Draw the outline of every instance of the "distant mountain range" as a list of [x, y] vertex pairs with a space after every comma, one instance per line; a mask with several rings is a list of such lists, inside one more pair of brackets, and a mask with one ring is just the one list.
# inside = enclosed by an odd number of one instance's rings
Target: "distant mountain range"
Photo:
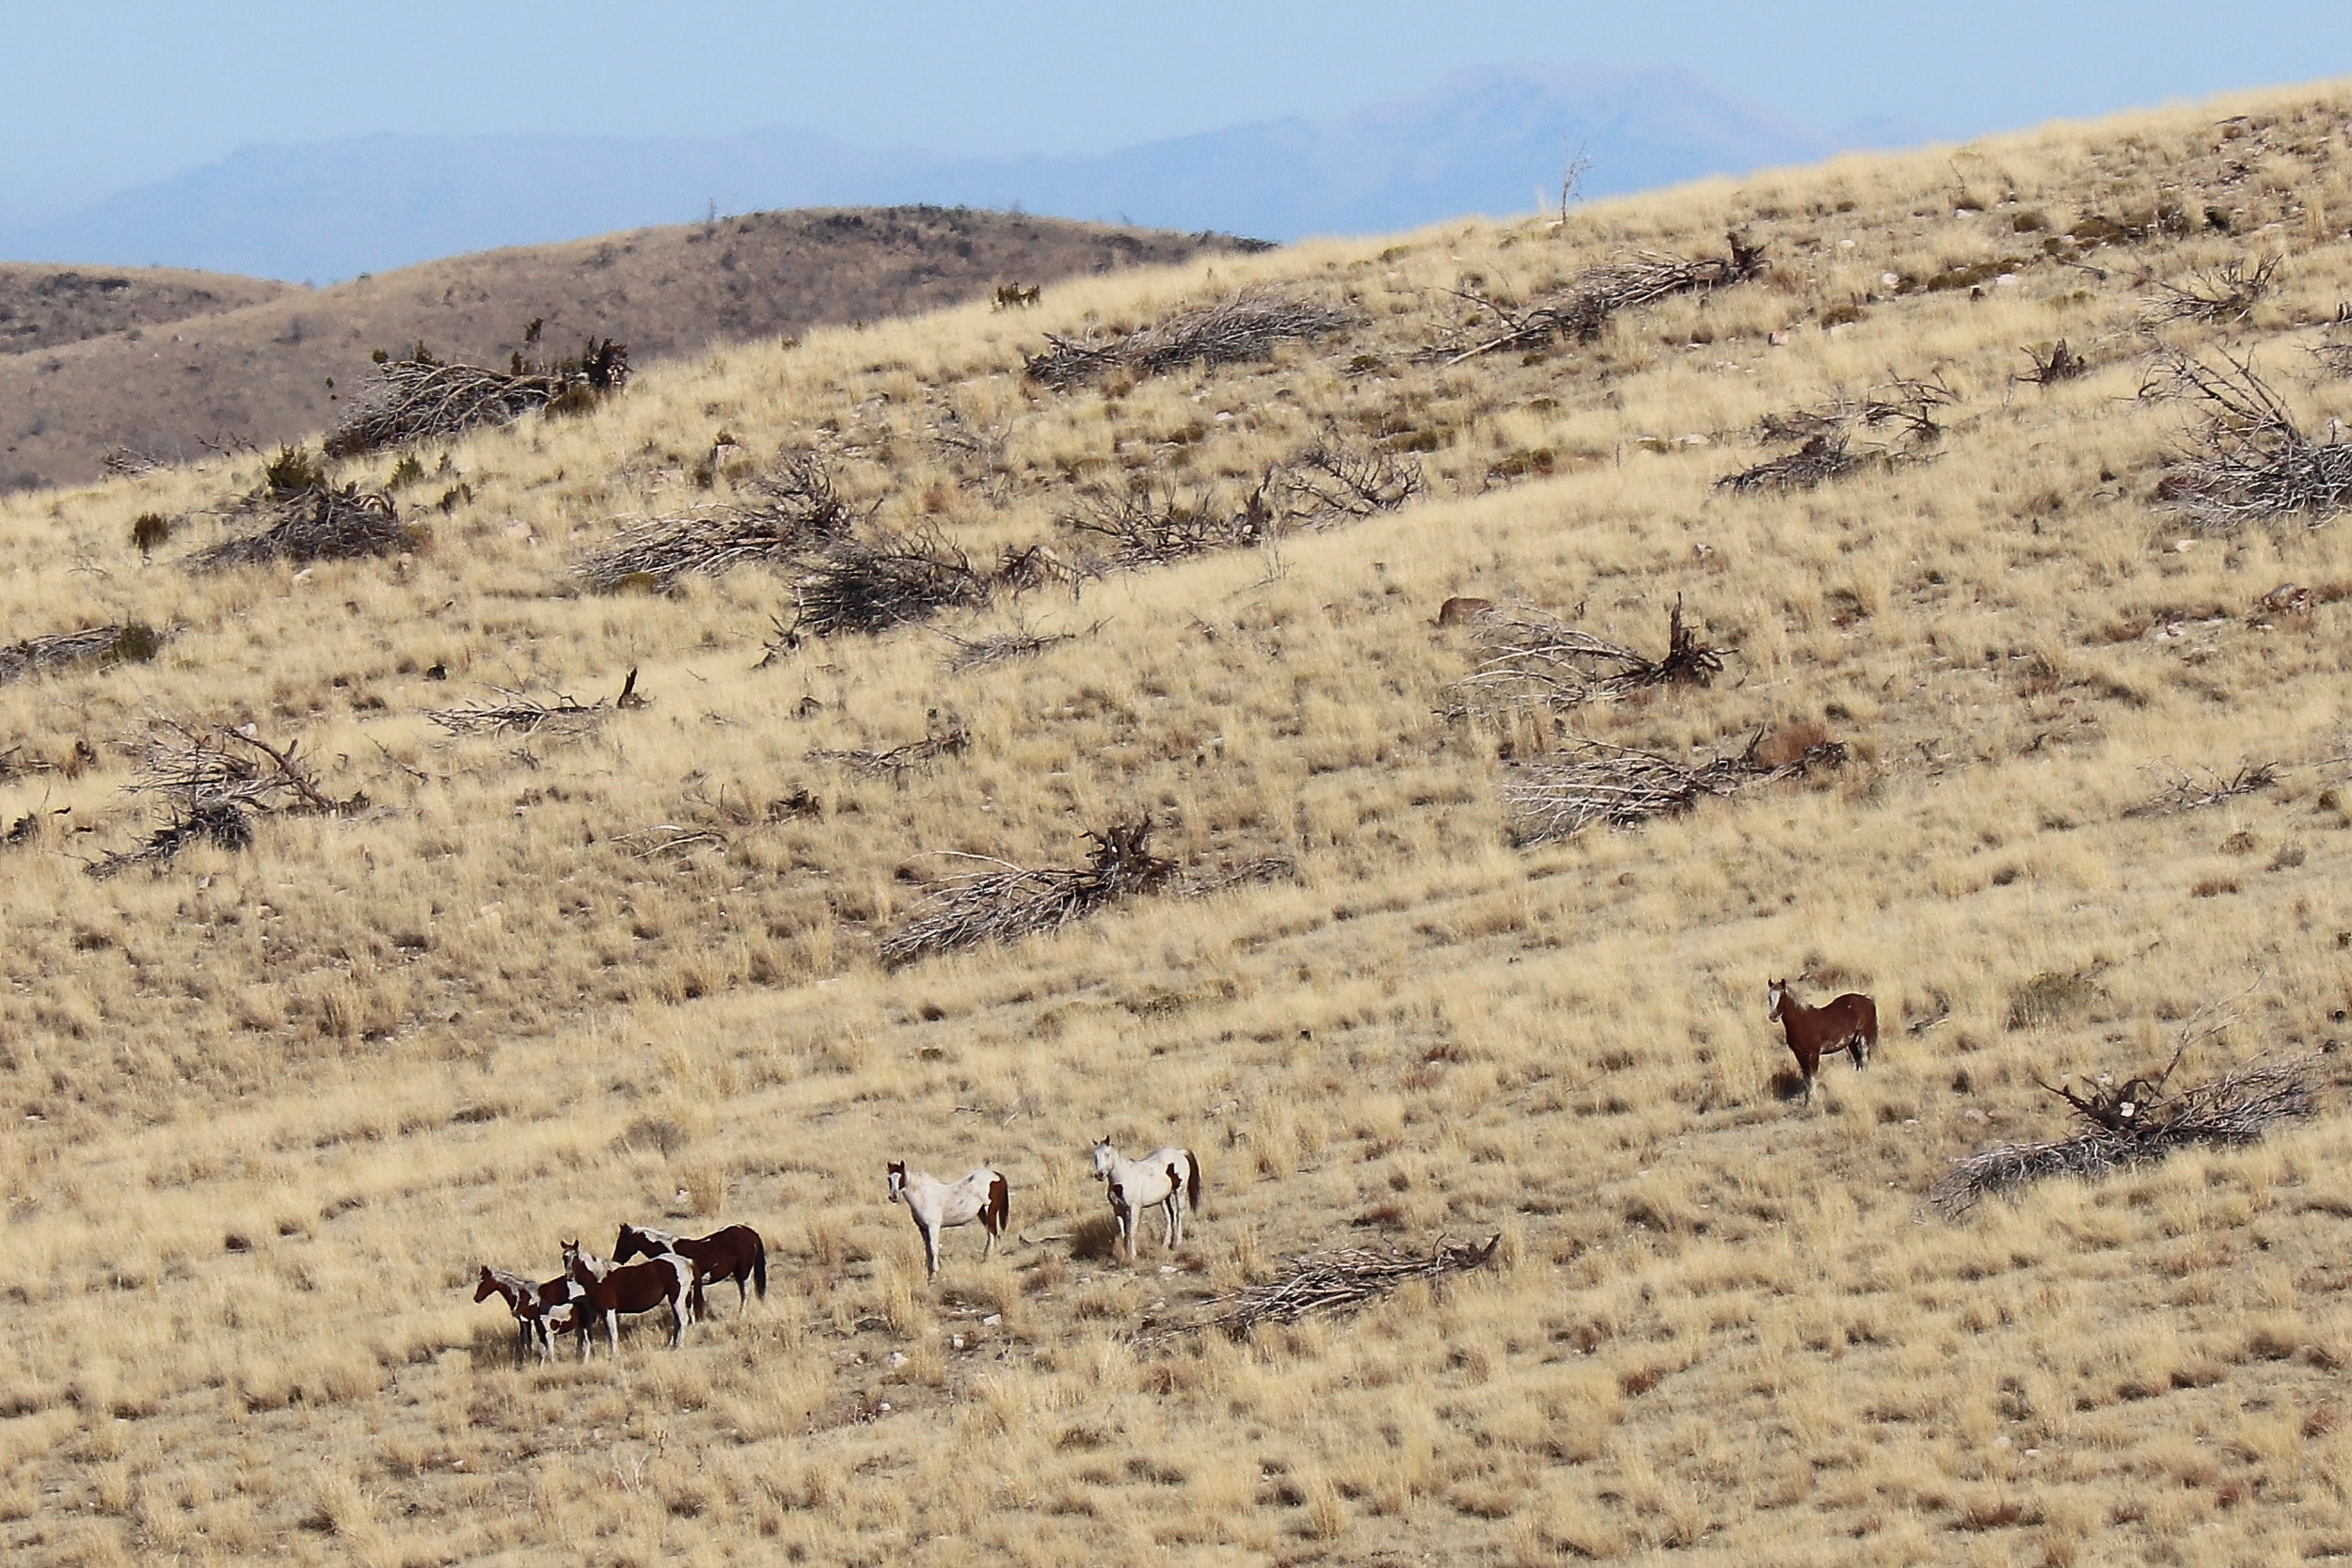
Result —
[[1465, 214], [1525, 213], [1557, 185], [1571, 148], [1591, 161], [1583, 192], [1601, 196], [1821, 157], [1845, 149], [1928, 140], [1927, 131], [1882, 120], [1825, 133], [1727, 95], [1692, 74], [1676, 70], [1492, 68], [1456, 75], [1432, 93], [1327, 122], [1271, 119], [1086, 156], [970, 158], [909, 150], [859, 150], [807, 131], [778, 129], [723, 137], [630, 138], [575, 135], [379, 135], [314, 144], [246, 147], [215, 163], [45, 222], [0, 229], [0, 259], [120, 265], [167, 265], [324, 282], [453, 254], [771, 208], [935, 203], [1287, 240], [1321, 233], [1390, 232]]

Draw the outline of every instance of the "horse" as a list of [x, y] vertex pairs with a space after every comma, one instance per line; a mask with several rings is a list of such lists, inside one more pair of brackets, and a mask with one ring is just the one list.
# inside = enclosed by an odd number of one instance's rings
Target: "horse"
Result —
[[621, 1225], [612, 1260], [618, 1265], [639, 1256], [649, 1259], [670, 1252], [685, 1256], [696, 1265], [699, 1284], [730, 1280], [739, 1286], [739, 1307], [748, 1302], [747, 1279], [764, 1299], [767, 1293], [766, 1248], [758, 1232], [746, 1225], [730, 1226], [701, 1239], [685, 1239], [662, 1230]]
[[1172, 1252], [1182, 1242], [1184, 1210], [1199, 1206], [1201, 1180], [1199, 1158], [1187, 1149], [1164, 1146], [1139, 1160], [1130, 1161], [1119, 1154], [1106, 1136], [1097, 1141], [1092, 1151], [1093, 1175], [1104, 1180], [1120, 1238], [1132, 1261], [1136, 1255], [1135, 1232], [1137, 1210], [1157, 1205], [1165, 1209], [1167, 1246]]
[[672, 1349], [682, 1347], [685, 1327], [701, 1315], [702, 1302], [697, 1272], [692, 1261], [677, 1254], [662, 1254], [648, 1261], [618, 1266], [581, 1252], [577, 1240], [562, 1243], [567, 1276], [581, 1291], [574, 1306], [580, 1315], [580, 1360], [587, 1362], [596, 1323], [604, 1322], [613, 1356], [617, 1359], [617, 1321], [619, 1314], [643, 1312], [666, 1304], [674, 1315], [669, 1343]]
[[924, 1242], [928, 1277], [935, 1278], [939, 1262], [939, 1230], [978, 1221], [985, 1231], [983, 1260], [990, 1257], [1008, 1225], [1009, 1213], [1009, 1184], [1002, 1174], [990, 1167], [977, 1168], [956, 1182], [944, 1182], [920, 1170], [910, 1174], [902, 1160], [888, 1164], [886, 1181], [888, 1201], [904, 1202]]
[[580, 1321], [577, 1307], [578, 1288], [568, 1276], [538, 1283], [484, 1264], [473, 1299], [478, 1302], [499, 1293], [505, 1301], [516, 1321], [518, 1363], [536, 1349], [542, 1360], [552, 1359], [553, 1335], [579, 1329]]
[[1772, 980], [1768, 990], [1768, 1019], [1782, 1023], [1787, 1043], [1796, 1058], [1803, 1076], [1806, 1102], [1812, 1101], [1820, 1061], [1825, 1052], [1848, 1051], [1857, 1070], [1867, 1067], [1869, 1052], [1877, 1044], [1878, 1027], [1875, 1005], [1869, 997], [1859, 993], [1845, 993], [1818, 1007], [1806, 1006], [1788, 992], [1787, 980]]
[[502, 1298], [516, 1320], [517, 1337], [516, 1351], [518, 1364], [525, 1360], [545, 1338], [542, 1315], [541, 1287], [523, 1277], [482, 1264], [473, 1301], [479, 1303], [495, 1294]]

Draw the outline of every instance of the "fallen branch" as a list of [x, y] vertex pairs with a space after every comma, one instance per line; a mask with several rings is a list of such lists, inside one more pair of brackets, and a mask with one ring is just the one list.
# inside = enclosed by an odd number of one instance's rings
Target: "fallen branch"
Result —
[[1810, 488], [1861, 467], [1866, 459], [1851, 450], [1847, 435], [1841, 431], [1812, 436], [1796, 451], [1719, 478], [1716, 487], [1740, 493]]
[[111, 852], [86, 866], [87, 873], [96, 879], [106, 879], [136, 865], [162, 865], [191, 845], [204, 842], [233, 852], [250, 847], [254, 834], [251, 813], [232, 803], [218, 801], [194, 807], [175, 816], [135, 850]]
[[1579, 274], [1553, 304], [1517, 308], [1470, 288], [1452, 292], [1495, 320], [1494, 325], [1466, 327], [1422, 352], [1418, 357], [1450, 366], [1498, 351], [1534, 351], [1557, 341], [1588, 341], [1597, 338], [1611, 316], [1677, 293], [1708, 290], [1754, 278], [1764, 269], [1763, 250], [1734, 234], [1727, 236], [1728, 258], [1692, 259], [1672, 254], [1646, 252]]
[[1685, 624], [1681, 598], [1678, 594], [1669, 613], [1668, 649], [1657, 661], [1633, 650], [1567, 626], [1548, 616], [1490, 610], [1476, 617], [1474, 636], [1482, 657], [1472, 673], [1454, 685], [1465, 707], [1542, 705], [1559, 712], [1593, 702], [1618, 700], [1639, 690], [1661, 685], [1705, 685], [1723, 670], [1726, 651], [1701, 643]]
[[723, 847], [727, 840], [716, 830], [664, 823], [615, 836], [611, 840], [635, 859], [644, 861], [682, 859], [700, 848]]
[[927, 768], [942, 756], [959, 755], [970, 748], [969, 730], [959, 721], [941, 721], [935, 709], [929, 716], [928, 733], [922, 739], [886, 750], [809, 750], [803, 759], [811, 763], [839, 766], [866, 777], [888, 777], [901, 785], [909, 774]]
[[491, 687], [502, 701], [480, 701], [451, 709], [424, 711], [428, 721], [455, 735], [511, 733], [528, 735], [546, 729], [573, 733], [596, 727], [614, 711], [644, 706], [648, 700], [635, 691], [638, 671], [629, 670], [619, 696], [611, 703], [601, 700], [584, 705], [569, 695], [560, 695], [548, 702], [514, 689]]
[[158, 720], [135, 746], [139, 771], [125, 792], [165, 797], [169, 805], [168, 820], [135, 849], [111, 852], [86, 866], [87, 874], [103, 880], [136, 865], [163, 865], [190, 845], [203, 843], [240, 851], [251, 846], [257, 817], [282, 813], [350, 814], [369, 804], [364, 793], [341, 800], [328, 796], [299, 757], [299, 741], [278, 746], [261, 738], [252, 726], [199, 728]]
[[2260, 793], [2275, 786], [2280, 767], [2279, 763], [2245, 764], [2233, 775], [2225, 776], [2211, 768], [2200, 770], [2176, 769], [2173, 781], [2157, 794], [2124, 810], [2125, 818], [2163, 816], [2201, 809], [2229, 800]]
[[1345, 1248], [1286, 1258], [1282, 1273], [1271, 1280], [1243, 1287], [1210, 1303], [1213, 1311], [1199, 1320], [1139, 1337], [1147, 1344], [1215, 1328], [1240, 1338], [1263, 1323], [1295, 1323], [1311, 1316], [1332, 1316], [1355, 1311], [1414, 1280], [1435, 1280], [1487, 1266], [1500, 1251], [1500, 1232], [1482, 1243], [1438, 1240], [1425, 1255], [1391, 1248]]
[[1055, 390], [1066, 390], [1120, 369], [1144, 377], [1200, 364], [1211, 366], [1267, 358], [1279, 341], [1308, 340], [1355, 325], [1360, 318], [1354, 311], [1273, 287], [1248, 290], [1219, 302], [1184, 310], [1139, 331], [1108, 340], [1080, 341], [1047, 335], [1048, 349], [1025, 360], [1026, 377]]
[[2152, 327], [2188, 320], [2218, 325], [2249, 319], [2256, 303], [2275, 290], [2284, 257], [2271, 256], [2249, 265], [2244, 260], [2233, 260], [2216, 269], [2196, 269], [2181, 285], [2151, 278], [2148, 286], [2155, 297], [2141, 317], [2144, 324]]
[[1038, 632], [1025, 627], [972, 638], [943, 634], [955, 650], [943, 663], [947, 672], [961, 673], [1021, 658], [1037, 657], [1050, 649], [1098, 630], [1104, 623], [1098, 622], [1087, 633]]
[[992, 942], [1008, 942], [1034, 933], [1056, 930], [1120, 900], [1160, 891], [1177, 872], [1174, 863], [1149, 854], [1150, 822], [1138, 819], [1109, 824], [1103, 832], [1085, 835], [1096, 847], [1089, 863], [1080, 867], [1028, 869], [995, 861], [1000, 869], [952, 879], [923, 897], [899, 926], [882, 939], [881, 955], [886, 966], [897, 968], [929, 956]]
[[2047, 348], [2026, 347], [2019, 350], [2029, 358], [2032, 369], [2014, 377], [2017, 381], [2046, 388], [2086, 374], [2090, 367], [2087, 359], [2072, 351], [2066, 340], [2060, 339]]

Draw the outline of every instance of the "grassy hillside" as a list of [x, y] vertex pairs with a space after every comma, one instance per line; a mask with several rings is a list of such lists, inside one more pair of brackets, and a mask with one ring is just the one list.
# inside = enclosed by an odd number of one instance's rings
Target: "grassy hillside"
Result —
[[[1232, 248], [1233, 241], [962, 210], [904, 208], [774, 213], [450, 258], [315, 291], [246, 278], [212, 286], [220, 300], [167, 336], [142, 330], [170, 319], [157, 310], [116, 320], [86, 310], [70, 336], [17, 344], [0, 315], [0, 489], [88, 482], [116, 447], [174, 462], [237, 441], [266, 447], [333, 422], [342, 398], [370, 373], [370, 354], [426, 341], [437, 353], [476, 363], [503, 364], [535, 319], [547, 342], [569, 349], [590, 335], [628, 341], [639, 362], [866, 319], [914, 313], [988, 294], [999, 283], [1030, 284], [1137, 265], [1162, 265]], [[134, 274], [139, 297], [185, 294], [186, 273]], [[31, 290], [16, 277], [58, 269], [0, 268], [0, 310]]]
[[[430, 451], [429, 536], [385, 559], [192, 574], [186, 552], [252, 522], [210, 512], [260, 481], [248, 461], [8, 500], [0, 622], [11, 638], [141, 622], [161, 651], [0, 684], [11, 940], [0, 951], [11, 1336], [0, 1355], [0, 1531], [22, 1560], [717, 1561], [1100, 1561], [2274, 1562], [2348, 1552], [2343, 1071], [2352, 910], [2344, 672], [2352, 545], [2327, 507], [2221, 527], [2193, 515], [2180, 458], [2229, 448], [2149, 346], [2149, 314], [2277, 257], [2270, 291], [2155, 329], [2209, 368], [2248, 359], [2318, 441], [2352, 403], [2327, 350], [2352, 286], [2352, 99], [2316, 91], [1594, 205], [1565, 224], [1479, 225], [1068, 283], [1025, 314], [971, 307], [658, 368], [600, 410]], [[778, 637], [811, 607], [821, 555], [592, 594], [572, 567], [638, 519], [747, 505], [787, 455], [818, 453], [856, 523], [988, 571], [1033, 545], [1075, 562], [1137, 481], [1194, 523], [1256, 515], [1315, 449], [1418, 462], [1425, 496], [1361, 521], [1256, 526], [1262, 543], [1015, 593], [875, 635]], [[1956, 1156], [2066, 1131], [2038, 1075], [2153, 1072], [2188, 1037], [2182, 1081], [2311, 1053], [2323, 1111], [2267, 1138], [1941, 1218], [1922, 1197]], [[766, 1232], [773, 1289], [669, 1351], [642, 1324], [613, 1363], [516, 1370], [505, 1314], [469, 1300], [478, 1262], [553, 1275], [558, 1242], [663, 1218]], [[1028, 941], [882, 967], [879, 943], [978, 855], [1033, 867], [1082, 864], [1086, 832], [1142, 816], [1183, 882]], [[1695, 765], [1761, 735], [1778, 757], [1825, 737], [1846, 753], [1639, 827], [1520, 848], [1501, 792], [1586, 739]], [[1450, 595], [1485, 597], [1657, 654], [1674, 604], [1727, 662], [1716, 680], [1545, 708], [1467, 697], [1487, 623], [1432, 626]], [[135, 792], [156, 724], [238, 726], [307, 760], [338, 810], [262, 813], [250, 846], [89, 876], [172, 819], [172, 796]], [[1303, 1250], [1498, 1234], [1495, 1266], [1339, 1321], [1142, 1342]], [[1057, 392], [1023, 372], [1044, 341], [1144, 328], [1264, 285], [1351, 319], [1260, 361], [1112, 372]], [[1112, 1259], [1087, 1149], [1103, 1136], [1197, 1149], [1209, 1191], [1182, 1253]], [[1630, 257], [1724, 258], [1729, 232], [1764, 252], [1755, 276], [1612, 315], [1594, 336], [1468, 354], [1553, 309]], [[948, 1177], [991, 1161], [1011, 1178], [1015, 1236], [993, 1261], [960, 1229], [935, 1285], [882, 1173], [898, 1157]], [[1882, 1053], [1795, 1101], [1765, 983], [1876, 996]], [[1754, 435], [1845, 397], [1847, 471], [1810, 489], [1726, 489], [1719, 480], [1800, 447]], [[453, 734], [429, 717], [521, 694], [591, 708], [528, 734]], [[1863, 406], [1899, 377], [1948, 392], [1918, 441]], [[2200, 809], [2143, 810], [2183, 776], [2216, 786], [2253, 764], [2273, 779]], [[859, 771], [825, 752], [885, 751], [962, 730], [923, 766]], [[2015, 379], [2062, 338], [2089, 370], [2042, 386]], [[145, 513], [182, 519], [150, 561], [130, 541]], [[1069, 638], [975, 665], [984, 638]]]
[[169, 268], [114, 269], [0, 263], [0, 356], [58, 347], [114, 333], [133, 331], [261, 303], [289, 292], [289, 285], [270, 280]]

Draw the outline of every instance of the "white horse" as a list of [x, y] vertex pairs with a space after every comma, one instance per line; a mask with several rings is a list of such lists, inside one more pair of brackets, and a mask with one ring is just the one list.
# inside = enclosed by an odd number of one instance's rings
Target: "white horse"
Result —
[[927, 1258], [927, 1277], [935, 1277], [939, 1263], [939, 1230], [978, 1221], [985, 1230], [983, 1260], [990, 1257], [1009, 1218], [1009, 1187], [1005, 1176], [992, 1168], [981, 1166], [953, 1183], [941, 1181], [923, 1171], [909, 1173], [904, 1162], [893, 1161], [887, 1167], [887, 1194], [889, 1201], [905, 1203], [923, 1240]]
[[1167, 1246], [1171, 1252], [1182, 1243], [1184, 1210], [1199, 1206], [1201, 1182], [1200, 1161], [1189, 1149], [1166, 1146], [1136, 1161], [1121, 1157], [1105, 1137], [1097, 1141], [1091, 1153], [1094, 1175], [1104, 1181], [1120, 1236], [1131, 1259], [1136, 1256], [1135, 1233], [1137, 1210], [1157, 1205], [1165, 1209]]

